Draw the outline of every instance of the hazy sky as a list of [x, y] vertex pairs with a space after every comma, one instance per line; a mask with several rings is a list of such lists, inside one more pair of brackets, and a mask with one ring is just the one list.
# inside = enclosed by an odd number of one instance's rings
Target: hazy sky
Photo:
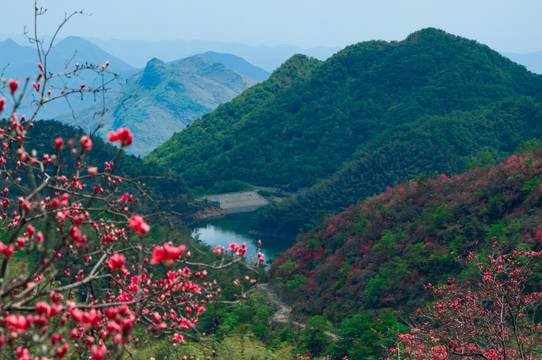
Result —
[[[87, 36], [105, 40], [111, 39], [148, 40], [194, 39], [269, 45], [290, 44], [306, 48], [320, 46], [343, 47], [357, 42], [376, 39], [387, 40], [402, 40], [410, 33], [425, 27], [437, 27], [451, 33], [479, 41], [498, 51], [524, 53], [542, 50], [542, 0], [196, 0], [44, 0], [39, 3], [49, 11], [40, 20], [41, 34], [50, 34], [63, 18], [65, 12], [84, 10], [93, 16], [79, 16], [68, 24], [61, 34], [62, 38], [69, 35]], [[0, 35], [21, 34], [24, 25], [33, 26], [33, 0], [0, 0]]]

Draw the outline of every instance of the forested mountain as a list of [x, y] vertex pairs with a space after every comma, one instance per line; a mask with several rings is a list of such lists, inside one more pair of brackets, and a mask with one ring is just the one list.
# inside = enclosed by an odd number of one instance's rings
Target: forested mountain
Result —
[[[313, 230], [299, 238], [296, 244], [274, 260], [270, 270], [271, 282], [297, 311], [312, 315], [323, 315], [337, 323], [343, 320], [343, 330], [347, 323], [351, 331], [372, 333], [361, 321], [360, 314], [374, 321], [373, 315], [386, 313], [386, 308], [409, 319], [409, 314], [433, 299], [430, 292], [424, 291], [424, 284], [444, 284], [452, 276], [460, 283], [467, 274], [463, 272], [465, 264], [459, 258], [465, 258], [469, 251], [490, 252], [493, 244], [505, 242], [510, 249], [541, 251], [542, 236], [542, 204], [541, 200], [542, 158], [542, 141], [532, 141], [523, 145], [521, 151], [507, 158], [496, 166], [485, 165], [451, 177], [444, 175], [424, 176], [388, 189], [384, 193], [372, 197], [338, 215], [324, 220]], [[363, 344], [360, 335], [353, 338], [346, 337], [336, 347], [343, 347], [341, 357], [356, 347], [378, 351], [375, 341]], [[349, 320], [359, 318], [357, 325]]]
[[[216, 179], [212, 172], [218, 170], [233, 173], [240, 171], [245, 171], [241, 163], [233, 165], [236, 161], [240, 161], [246, 156], [236, 151], [234, 159], [230, 159], [229, 151], [237, 146], [246, 147], [245, 141], [258, 148], [264, 145], [258, 143], [261, 139], [254, 133], [243, 133], [237, 130], [243, 124], [249, 121], [249, 116], [260, 112], [264, 104], [272, 103], [277, 95], [286, 91], [301, 79], [308, 77], [320, 62], [302, 55], [298, 55], [291, 58], [272, 74], [269, 79], [252, 87], [231, 101], [218, 107], [215, 111], [197, 120], [156, 149], [144, 159], [148, 162], [156, 162], [166, 165], [174, 171], [184, 175], [189, 186], [209, 189], [215, 185]], [[235, 139], [233, 134], [238, 132], [244, 137]], [[249, 152], [245, 161], [251, 161]], [[198, 180], [192, 176], [201, 176]], [[227, 179], [236, 179], [233, 175]], [[224, 154], [224, 158], [220, 158], [220, 154]], [[213, 167], [207, 167], [211, 162]]]
[[[230, 100], [247, 88], [257, 83], [257, 81], [233, 71], [223, 65], [198, 56], [194, 56], [167, 64], [156, 58], [148, 62], [144, 70], [130, 78], [121, 89], [121, 93], [109, 95], [106, 106], [114, 108], [105, 115], [99, 133], [105, 137], [109, 131], [122, 127], [128, 127], [134, 134], [135, 141], [127, 151], [136, 155], [145, 155], [168, 139], [174, 132], [182, 129], [193, 120], [213, 110], [220, 104]], [[96, 128], [100, 120], [100, 112], [103, 108], [101, 102], [76, 113], [77, 125], [85, 128]], [[58, 118], [64, 122], [71, 122], [71, 114]]]
[[[531, 118], [538, 116], [542, 79], [483, 45], [436, 29], [425, 29], [412, 34], [401, 42], [370, 41], [350, 46], [323, 62], [296, 56], [275, 72], [279, 74], [295, 65], [310, 69], [284, 86], [277, 87], [274, 74], [265, 82], [192, 124], [150, 155], [149, 160], [156, 161], [181, 174], [189, 187], [207, 191], [232, 181], [296, 191], [313, 186], [327, 190], [319, 193], [309, 188], [302, 196], [276, 206], [285, 216], [278, 228], [296, 228], [315, 219], [317, 210], [338, 211], [368, 195], [380, 192], [386, 186], [396, 184], [422, 172], [456, 172], [465, 169], [468, 159], [486, 146], [508, 155], [522, 140], [541, 135], [541, 127]], [[272, 213], [273, 227], [277, 227], [277, 212]], [[508, 128], [508, 137], [499, 137]], [[468, 144], [460, 144], [464, 137]]]
[[421, 174], [432, 174], [436, 172], [446, 174], [455, 174], [464, 170], [478, 152], [494, 152], [494, 158], [501, 158], [511, 153], [525, 140], [542, 135], [542, 101], [536, 101], [529, 97], [511, 97], [476, 110], [463, 112], [457, 111], [444, 116], [427, 116], [410, 123], [388, 129], [376, 137], [361, 150], [355, 154], [355, 159], [328, 178], [279, 203], [275, 203], [262, 211], [259, 215], [264, 225], [270, 228], [292, 230], [298, 229], [300, 224], [313, 222], [318, 212], [334, 213], [374, 194], [384, 191], [387, 187], [413, 178]]

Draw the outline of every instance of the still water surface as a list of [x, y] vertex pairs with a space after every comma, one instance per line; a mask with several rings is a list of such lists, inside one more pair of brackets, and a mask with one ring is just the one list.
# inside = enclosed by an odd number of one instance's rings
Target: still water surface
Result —
[[295, 235], [281, 237], [264, 234], [254, 234], [253, 230], [256, 226], [255, 216], [255, 212], [243, 212], [230, 214], [222, 218], [207, 220], [194, 224], [191, 228], [193, 237], [213, 247], [219, 245], [227, 247], [231, 243], [236, 243], [240, 245], [245, 242], [247, 246], [247, 259], [256, 258], [258, 240], [262, 240], [262, 250], [267, 260], [270, 260], [274, 254], [284, 251], [294, 243], [295, 239]]

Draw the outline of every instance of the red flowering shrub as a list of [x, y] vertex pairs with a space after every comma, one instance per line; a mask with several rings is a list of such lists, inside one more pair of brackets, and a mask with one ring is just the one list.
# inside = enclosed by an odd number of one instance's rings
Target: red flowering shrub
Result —
[[539, 262], [542, 252], [514, 250], [510, 253], [504, 253], [481, 257], [473, 254], [468, 256], [473, 274], [472, 279], [461, 284], [456, 284], [455, 279], [450, 279], [448, 285], [438, 286], [426, 285], [426, 289], [435, 294], [436, 302], [424, 309], [419, 310], [419, 321], [410, 333], [401, 334], [396, 347], [390, 350], [392, 359], [478, 359], [540, 359], [542, 352], [542, 325], [537, 311], [542, 302], [541, 284], [536, 280], [538, 270], [533, 264]]

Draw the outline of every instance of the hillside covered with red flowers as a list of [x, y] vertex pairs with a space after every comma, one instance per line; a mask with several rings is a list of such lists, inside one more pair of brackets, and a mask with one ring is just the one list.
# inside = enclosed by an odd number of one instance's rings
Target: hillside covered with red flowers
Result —
[[505, 240], [514, 248], [540, 250], [542, 241], [542, 142], [533, 141], [523, 145], [519, 152], [495, 166], [485, 165], [453, 177], [444, 175], [422, 176], [367, 199], [336, 216], [323, 220], [317, 227], [298, 239], [297, 243], [274, 261], [270, 271], [273, 283], [296, 310], [312, 315], [326, 315], [330, 320], [338, 322], [357, 313], [364, 313], [386, 308], [407, 312], [414, 311], [429, 301], [422, 285], [429, 283], [437, 284], [446, 282], [449, 277], [460, 277], [464, 267], [457, 257], [473, 250], [484, 251], [496, 240]]

